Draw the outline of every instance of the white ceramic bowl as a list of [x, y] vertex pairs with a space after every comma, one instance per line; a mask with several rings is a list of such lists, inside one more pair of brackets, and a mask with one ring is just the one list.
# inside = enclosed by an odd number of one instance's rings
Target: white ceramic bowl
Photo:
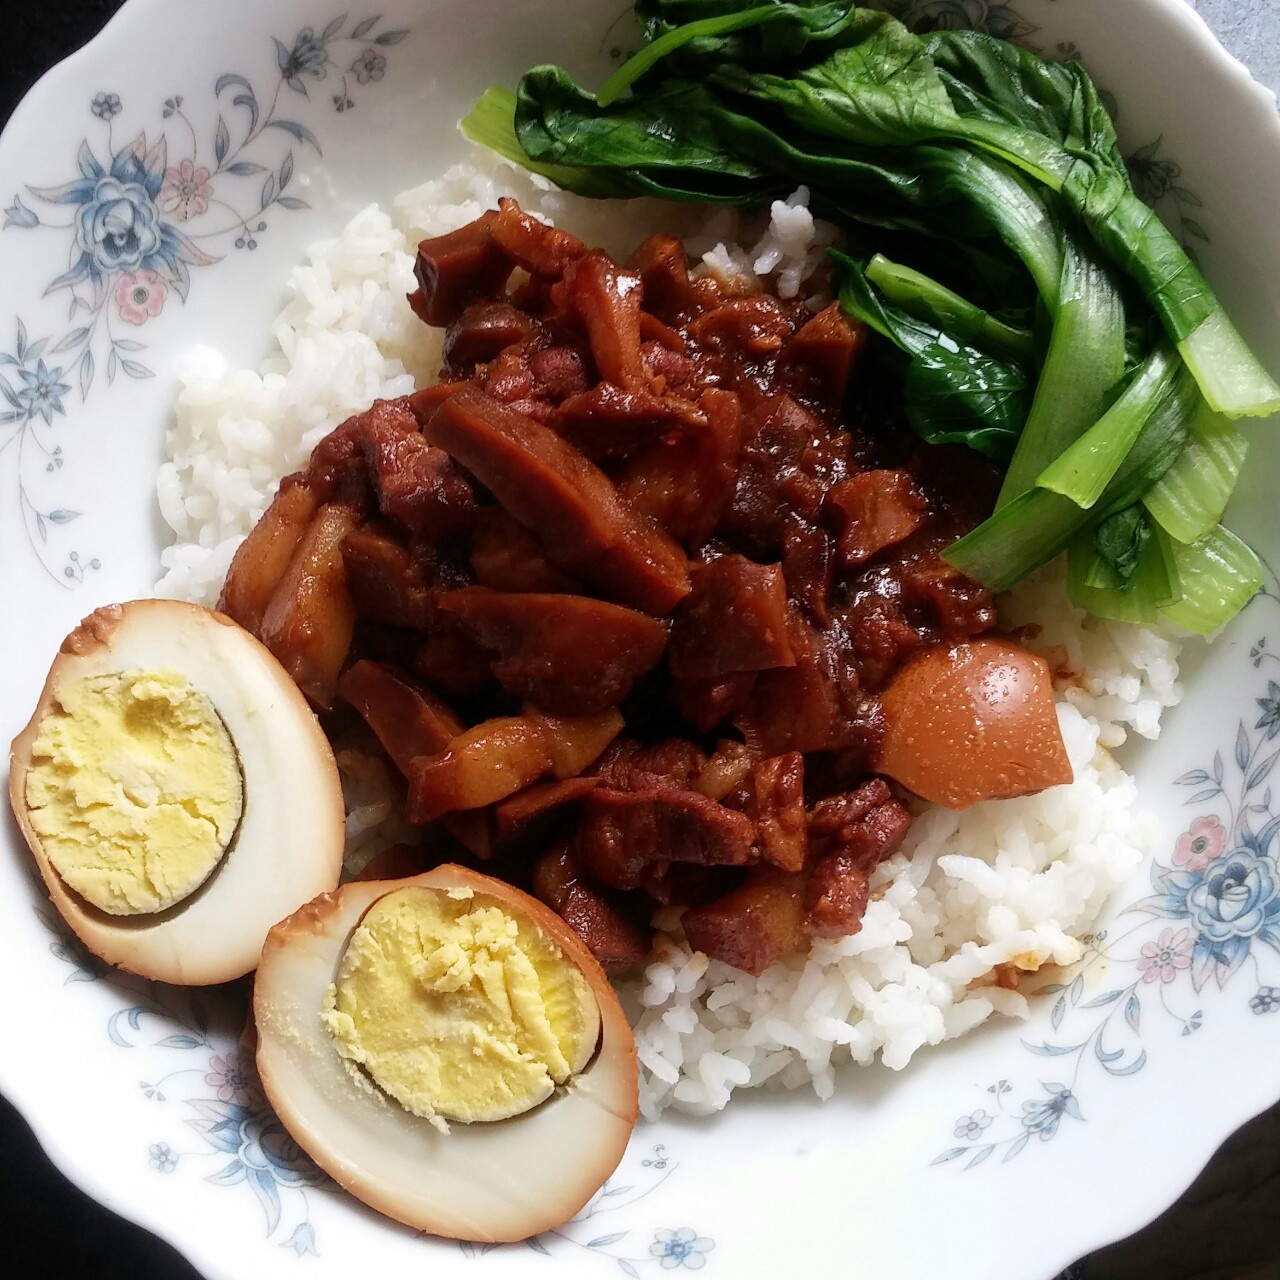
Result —
[[[0, 1081], [64, 1171], [104, 1203], [171, 1240], [211, 1277], [361, 1274], [647, 1276], [684, 1269], [763, 1278], [827, 1268], [861, 1276], [1031, 1280], [1144, 1223], [1175, 1198], [1226, 1134], [1280, 1094], [1280, 950], [1275, 738], [1280, 727], [1280, 603], [1273, 582], [1189, 672], [1189, 692], [1156, 748], [1133, 754], [1144, 801], [1162, 816], [1157, 867], [1219, 854], [1152, 897], [1148, 868], [1117, 898], [1085, 963], [1027, 1024], [994, 1024], [895, 1075], [880, 1068], [850, 1072], [827, 1105], [803, 1096], [743, 1097], [715, 1121], [641, 1124], [617, 1174], [575, 1221], [526, 1245], [484, 1250], [426, 1239], [378, 1218], [322, 1181], [262, 1105], [236, 1048], [243, 994], [183, 993], [107, 974], [71, 941], [46, 904], [10, 825], [0, 865], [7, 912], [0, 957], [7, 979]], [[213, 343], [244, 364], [262, 357], [289, 265], [359, 208], [438, 172], [464, 150], [453, 123], [482, 87], [544, 59], [599, 78], [620, 32], [620, 0], [387, 0], [356, 7], [296, 0], [131, 0], [100, 36], [33, 88], [0, 140], [0, 272], [9, 316], [0, 332], [0, 598], [4, 604], [0, 739], [25, 721], [57, 642], [94, 605], [150, 593], [161, 543], [153, 489], [179, 352], [195, 342]], [[1117, 102], [1120, 133], [1141, 187], [1192, 246], [1236, 321], [1272, 368], [1280, 371], [1280, 138], [1274, 100], [1251, 82], [1179, 0], [908, 0], [906, 8], [937, 20], [984, 23], [1048, 52], [1077, 52]], [[108, 257], [90, 265], [76, 245], [76, 222], [111, 215], [112, 179], [148, 186], [123, 214], [132, 233], [187, 267], [184, 288], [169, 287]], [[1268, 558], [1280, 551], [1269, 503], [1274, 438], [1261, 431], [1229, 521]]]

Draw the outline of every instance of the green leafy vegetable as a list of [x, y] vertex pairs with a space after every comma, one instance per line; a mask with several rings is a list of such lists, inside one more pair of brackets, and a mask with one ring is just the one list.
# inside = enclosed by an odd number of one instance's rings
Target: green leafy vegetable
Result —
[[945, 553], [955, 566], [997, 590], [1070, 547], [1073, 587], [1105, 616], [1215, 618], [1211, 583], [1220, 575], [1223, 599], [1238, 599], [1252, 578], [1243, 554], [1216, 526], [1243, 459], [1243, 439], [1225, 418], [1280, 412], [1280, 388], [1249, 351], [1189, 256], [1133, 190], [1111, 121], [1088, 74], [1076, 63], [1053, 63], [979, 31], [943, 31], [917, 37], [889, 15], [837, 0], [637, 0], [646, 43], [594, 97], [556, 66], [533, 67], [514, 94], [490, 90], [462, 124], [467, 133], [580, 194], [762, 205], [805, 183], [813, 210], [844, 228], [854, 255], [836, 262], [842, 305], [896, 347], [908, 420], [925, 441], [961, 443], [1010, 464], [995, 514]]
[[1161, 610], [1162, 618], [1198, 634], [1210, 634], [1218, 630], [1254, 597], [1262, 586], [1264, 574], [1258, 558], [1248, 546], [1220, 524], [1203, 537], [1190, 545], [1175, 544], [1174, 555], [1181, 591], [1181, 599]]
[[1093, 507], [1088, 509], [1061, 495], [1038, 487], [1023, 492], [946, 550], [942, 558], [994, 591], [1005, 590], [1065, 550], [1080, 532], [1094, 528], [1107, 517], [1135, 503], [1174, 462], [1184, 446], [1199, 394], [1193, 379], [1181, 366], [1151, 407], [1133, 446]]
[[682, 46], [703, 38], [714, 37], [758, 24], [780, 11], [772, 6], [763, 6], [736, 13], [723, 14], [692, 21], [685, 25], [668, 31], [652, 40], [609, 79], [598, 94], [597, 100], [599, 107], [606, 107], [615, 100], [653, 65]]
[[1098, 527], [1094, 535], [1095, 554], [1110, 572], [1117, 586], [1127, 585], [1134, 574], [1152, 532], [1152, 524], [1144, 508], [1139, 504], [1134, 504], [1105, 519]]
[[1208, 534], [1219, 522], [1235, 484], [1248, 449], [1246, 438], [1232, 423], [1213, 411], [1202, 401], [1190, 427], [1190, 436], [1182, 453], [1173, 465], [1143, 497], [1144, 504], [1161, 527], [1178, 542], [1193, 543]]
[[1085, 509], [1096, 503], [1130, 451], [1153, 407], [1168, 391], [1180, 368], [1179, 361], [1170, 347], [1162, 345], [1151, 355], [1115, 402], [1084, 434], [1047, 466], [1035, 480], [1036, 486], [1064, 495]]
[[1009, 467], [997, 503], [998, 508], [1033, 485], [1041, 472], [1101, 417], [1109, 393], [1124, 372], [1124, 313], [1120, 295], [1110, 273], [1091, 250], [1068, 239], [1064, 247], [1062, 280], [1050, 343], [1032, 407]]
[[1068, 551], [1068, 591], [1072, 602], [1098, 616], [1134, 623], [1151, 624], [1160, 620], [1160, 610], [1181, 598], [1181, 586], [1172, 546], [1157, 530], [1147, 529], [1135, 551], [1132, 567], [1122, 582], [1096, 548], [1104, 524], [1094, 537], [1087, 535], [1074, 541]]
[[952, 336], [960, 342], [988, 351], [1000, 358], [1032, 365], [1039, 359], [1037, 344], [1032, 332], [1006, 323], [920, 272], [876, 254], [865, 267], [866, 278], [892, 303], [912, 317]]
[[861, 266], [845, 254], [831, 251], [836, 270], [835, 280], [843, 308], [891, 341], [910, 358], [903, 385], [906, 416], [913, 429], [929, 443], [963, 443], [988, 456], [1001, 459], [1009, 458], [1026, 415], [1029, 393], [1027, 376], [1019, 365], [993, 358], [900, 310], [885, 305], [875, 295]]

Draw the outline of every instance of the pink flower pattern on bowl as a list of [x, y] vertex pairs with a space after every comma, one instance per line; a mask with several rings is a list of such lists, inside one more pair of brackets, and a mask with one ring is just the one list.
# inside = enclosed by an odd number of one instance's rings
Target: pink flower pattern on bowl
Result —
[[1158, 981], [1164, 983], [1172, 982], [1181, 970], [1187, 969], [1190, 965], [1194, 939], [1190, 929], [1184, 928], [1178, 930], [1164, 929], [1157, 939], [1143, 943], [1137, 965], [1144, 982], [1151, 983]]
[[147, 320], [160, 314], [168, 293], [168, 288], [155, 271], [144, 268], [119, 278], [114, 291], [116, 304], [122, 319], [133, 325], [143, 325]]
[[210, 1060], [210, 1070], [205, 1076], [205, 1083], [215, 1090], [219, 1101], [243, 1107], [262, 1105], [262, 1100], [257, 1088], [254, 1070], [245, 1064], [239, 1053], [234, 1051], [223, 1056], [213, 1055]]
[[1226, 830], [1218, 819], [1212, 816], [1204, 816], [1194, 819], [1188, 830], [1177, 839], [1172, 857], [1173, 864], [1190, 872], [1201, 871], [1212, 861], [1222, 855], [1226, 846]]
[[164, 175], [164, 181], [157, 198], [158, 205], [164, 212], [172, 214], [181, 222], [207, 212], [213, 192], [209, 170], [205, 167], [196, 167], [192, 159], [183, 159], [178, 166], [166, 168]]

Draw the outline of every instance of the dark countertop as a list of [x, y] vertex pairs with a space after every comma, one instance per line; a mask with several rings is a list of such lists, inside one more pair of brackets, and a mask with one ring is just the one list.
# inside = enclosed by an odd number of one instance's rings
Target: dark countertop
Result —
[[[1280, 1239], [1273, 1227], [1280, 1208], [1280, 1108], [1279, 1104], [1231, 1137], [1180, 1201], [1142, 1232], [1076, 1263], [1062, 1280], [1280, 1280]], [[71, 1186], [52, 1166], [15, 1110], [0, 1099], [0, 1202], [3, 1206], [5, 1255], [19, 1275], [83, 1274], [97, 1280], [200, 1280], [174, 1249], [120, 1219]], [[56, 6], [9, 6], [4, 64], [0, 76], [0, 121], [6, 120], [25, 92], [41, 73], [91, 38], [119, 6], [121, 0], [58, 0]], [[1280, 55], [1280, 15], [1266, 13], [1275, 0], [1191, 0], [1213, 26], [1242, 44], [1236, 51], [1250, 61], [1250, 42], [1269, 33], [1272, 55]], [[1242, 26], [1240, 11], [1255, 11]]]

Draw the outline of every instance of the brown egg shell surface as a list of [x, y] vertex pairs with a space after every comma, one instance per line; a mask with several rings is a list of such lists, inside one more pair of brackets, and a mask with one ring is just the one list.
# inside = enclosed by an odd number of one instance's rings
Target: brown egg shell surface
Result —
[[877, 768], [926, 800], [956, 809], [987, 799], [1014, 797], [1072, 781], [1072, 771], [1058, 724], [1050, 671], [1042, 658], [999, 637], [982, 637], [962, 644], [942, 645], [921, 652], [905, 664], [881, 696], [886, 728]]
[[[254, 970], [268, 929], [303, 903], [337, 885], [345, 840], [345, 818], [340, 781], [330, 745], [301, 693], [266, 647], [224, 615], [195, 605], [169, 600], [141, 600], [97, 609], [67, 637], [53, 663], [32, 718], [11, 744], [10, 802], [55, 907], [89, 950], [109, 964], [150, 979], [186, 986], [227, 982]], [[67, 886], [46, 856], [30, 821], [25, 798], [33, 744], [63, 682], [131, 670], [180, 672], [208, 697], [226, 727], [237, 752], [244, 789], [243, 816], [228, 851], [205, 883], [184, 901], [152, 916], [118, 917], [100, 911]]]
[[[447, 864], [415, 877], [392, 881], [357, 881], [316, 899], [271, 930], [255, 980], [253, 1008], [258, 1038], [257, 1065], [265, 1092], [288, 1131], [320, 1167], [363, 1203], [407, 1225], [444, 1237], [487, 1242], [519, 1241], [561, 1224], [577, 1213], [617, 1167], [637, 1118], [638, 1104], [636, 1053], [631, 1027], [603, 970], [578, 937], [545, 906], [509, 885]], [[390, 892], [412, 887], [468, 889], [532, 920], [585, 976], [599, 1005], [602, 1032], [598, 1051], [585, 1070], [546, 1101], [520, 1116], [496, 1122], [453, 1123], [447, 1135], [374, 1089], [355, 1082], [321, 1021], [322, 1005], [351, 934], [373, 903]]]

